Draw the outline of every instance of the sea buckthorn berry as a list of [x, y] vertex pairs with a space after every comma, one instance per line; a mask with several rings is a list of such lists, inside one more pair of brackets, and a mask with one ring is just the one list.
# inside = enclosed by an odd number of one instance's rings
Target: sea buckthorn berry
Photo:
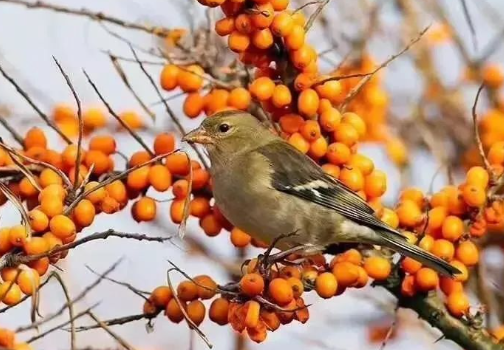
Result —
[[313, 120], [308, 120], [301, 126], [300, 131], [301, 135], [309, 142], [312, 142], [316, 140], [321, 136], [321, 132], [319, 123], [317, 121]]
[[316, 79], [313, 74], [306, 73], [302, 73], [298, 75], [297, 76], [294, 82], [294, 87], [296, 91], [303, 91], [311, 87], [316, 81]]
[[300, 278], [292, 277], [290, 277], [286, 279], [291, 288], [294, 296], [294, 298], [298, 298], [303, 294], [304, 290], [304, 286]]
[[470, 168], [466, 175], [466, 182], [467, 184], [476, 186], [480, 188], [487, 188], [487, 187], [489, 183], [489, 175], [485, 168], [484, 168], [480, 166], [475, 166], [471, 168]]
[[336, 294], [338, 287], [338, 282], [336, 278], [331, 272], [325, 272], [319, 275], [318, 275], [315, 281], [315, 289], [318, 295], [323, 298], [327, 299], [332, 297]]
[[138, 201], [134, 203], [131, 210], [133, 218], [138, 222], [145, 222], [152, 221], [156, 217], [157, 205], [153, 199], [149, 197], [141, 197]]
[[291, 287], [289, 283], [285, 279], [281, 278], [274, 278], [270, 283], [268, 287], [268, 292], [271, 297], [273, 301], [279, 305], [285, 305], [289, 303], [293, 300], [293, 292]]
[[28, 265], [29, 266], [35, 270], [36, 270], [39, 275], [42, 276], [46, 273], [49, 267], [49, 258], [45, 257], [44, 258], [38, 259], [30, 262]]
[[210, 213], [211, 209], [210, 203], [208, 199], [204, 197], [194, 197], [190, 202], [189, 207], [189, 211], [190, 215], [200, 218], [202, 218]]
[[[76, 162], [77, 156], [77, 151], [78, 149], [76, 145], [68, 145], [64, 150], [62, 153], [62, 159], [64, 164], [68, 167], [74, 167]], [[84, 150], [81, 150], [81, 161], [83, 161], [85, 154]]]
[[149, 185], [149, 176], [150, 166], [144, 166], [134, 170], [127, 175], [126, 183], [129, 189], [140, 191], [147, 188]]
[[174, 175], [184, 176], [188, 174], [190, 169], [190, 161], [187, 155], [183, 153], [174, 153], [166, 156], [166, 166], [170, 172]]
[[347, 112], [342, 115], [342, 123], [346, 123], [353, 126], [354, 128], [357, 132], [360, 138], [364, 137], [366, 133], [366, 125], [364, 121], [360, 116], [355, 113], [349, 112]]
[[273, 45], [274, 41], [273, 36], [269, 28], [254, 31], [253, 35], [252, 36], [252, 41], [253, 45], [259, 49], [264, 50], [269, 48]]
[[439, 240], [435, 240], [432, 246], [431, 251], [432, 253], [440, 258], [445, 260], [450, 261], [453, 259], [454, 253], [454, 248], [453, 244], [449, 241], [444, 239], [437, 239]]
[[413, 227], [419, 224], [423, 220], [423, 215], [420, 209], [416, 203], [411, 200], [402, 200], [396, 209], [396, 212], [399, 218], [400, 226]]
[[463, 292], [464, 288], [462, 283], [457, 281], [450, 277], [449, 277], [444, 276], [440, 277], [440, 288], [445, 295], [449, 295], [453, 293], [459, 292]]
[[200, 275], [195, 277], [194, 278], [194, 282], [197, 286], [198, 290], [198, 297], [203, 300], [205, 300], [210, 299], [214, 297], [217, 291], [217, 285], [216, 283], [210, 276], [206, 275]]
[[407, 275], [403, 280], [401, 284], [401, 294], [404, 296], [409, 297], [413, 297], [416, 293], [417, 291], [415, 281], [415, 276], [411, 275]]
[[379, 170], [375, 169], [370, 174], [365, 177], [364, 190], [367, 196], [374, 198], [380, 197], [386, 192], [387, 188], [387, 178], [385, 173]]
[[272, 4], [274, 10], [277, 11], [282, 11], [286, 9], [287, 9], [290, 0], [272, 0], [268, 1]]
[[247, 14], [244, 13], [240, 14], [236, 17], [234, 23], [235, 30], [242, 34], [247, 34], [245, 35], [251, 34], [254, 29], [250, 16]]
[[184, 314], [183, 314], [179, 305], [175, 299], [176, 298], [172, 298], [168, 303], [166, 308], [165, 313], [169, 320], [175, 323], [180, 323], [184, 318]]
[[10, 243], [13, 246], [17, 247], [21, 247], [25, 245], [27, 241], [28, 236], [27, 235], [26, 229], [24, 225], [16, 225], [12, 227], [11, 227], [8, 234]]
[[230, 237], [230, 239], [232, 243], [235, 247], [242, 248], [246, 247], [251, 241], [251, 236], [246, 233], [238, 228], [234, 227], [231, 232]]
[[419, 271], [422, 266], [423, 265], [419, 262], [409, 257], [406, 257], [402, 260], [401, 265], [402, 269], [407, 273], [412, 274], [414, 274]]
[[76, 227], [73, 221], [68, 217], [64, 215], [57, 215], [50, 219], [50, 229], [53, 234], [58, 238], [63, 239], [72, 236], [76, 231]]
[[334, 139], [338, 142], [344, 143], [345, 144], [350, 147], [354, 145], [359, 139], [359, 135], [357, 131], [351, 124], [341, 122], [337, 127], [335, 132], [334, 133]]
[[467, 211], [467, 207], [462, 194], [460, 190], [458, 188], [454, 187], [447, 187], [445, 191], [446, 191], [448, 198], [448, 209], [450, 213], [450, 214], [459, 216], [463, 214]]
[[252, 82], [249, 89], [252, 95], [253, 96], [260, 101], [265, 101], [270, 99], [273, 95], [275, 87], [274, 82], [270, 78], [266, 77], [260, 77]]
[[143, 306], [143, 314], [144, 314], [146, 318], [154, 318], [157, 314], [158, 311], [156, 306], [154, 304], [150, 299], [145, 300]]
[[228, 37], [228, 45], [231, 50], [238, 53], [243, 52], [249, 47], [250, 43], [250, 39], [248, 35], [246, 34], [241, 33], [238, 31], [233, 31]]
[[162, 308], [166, 308], [168, 302], [172, 299], [173, 295], [172, 291], [171, 290], [168, 286], [159, 286], [154, 289], [151, 294], [149, 298], [153, 303], [156, 307]]
[[417, 204], [418, 208], [423, 208], [425, 199], [424, 194], [420, 189], [411, 187], [403, 190], [400, 194], [399, 199], [402, 200], [410, 200]]
[[34, 255], [41, 254], [47, 252], [50, 248], [47, 242], [44, 238], [40, 237], [31, 237], [31, 239], [24, 244], [23, 247], [24, 250], [27, 255]]
[[467, 296], [464, 292], [454, 292], [450, 294], [449, 293], [446, 303], [447, 308], [451, 314], [455, 317], [461, 317], [465, 315], [469, 310], [470, 304], [469, 300]]
[[358, 281], [359, 277], [359, 271], [356, 265], [350, 262], [346, 261], [342, 261], [340, 262], [336, 262], [332, 268], [332, 272], [335, 276], [339, 286], [343, 287], [349, 287], [354, 285]]
[[415, 275], [415, 283], [418, 290], [422, 292], [427, 292], [437, 288], [439, 284], [439, 277], [437, 273], [433, 270], [426, 267], [422, 267]]
[[484, 188], [476, 185], [471, 185], [467, 184], [464, 188], [462, 193], [464, 200], [466, 204], [472, 207], [479, 207], [485, 204], [487, 198], [486, 197], [486, 192]]
[[49, 224], [49, 219], [45, 213], [38, 209], [34, 209], [29, 212], [28, 215], [30, 222], [30, 226], [33, 231], [37, 232], [41, 232], [46, 230]]
[[427, 232], [431, 233], [432, 234], [437, 234], [441, 229], [448, 214], [447, 208], [443, 207], [435, 207], [428, 211], [427, 216]]
[[[325, 164], [323, 164], [321, 168], [325, 173], [330, 175], [338, 180], [340, 173], [341, 168], [333, 164], [327, 163]], [[326, 153], [327, 155], [327, 150]]]
[[305, 31], [303, 27], [299, 25], [295, 24], [294, 24], [289, 34], [284, 37], [284, 42], [286, 47], [290, 50], [297, 50], [301, 48], [304, 44], [305, 42]]
[[442, 225], [442, 236], [447, 240], [453, 242], [457, 241], [464, 233], [464, 224], [462, 220], [456, 216], [449, 216], [445, 218], [445, 219]]
[[83, 111], [82, 117], [84, 128], [87, 130], [92, 131], [96, 129], [104, 127], [107, 123], [107, 115], [102, 107], [90, 107]]
[[349, 160], [348, 165], [352, 167], [358, 168], [361, 171], [364, 176], [368, 176], [369, 175], [373, 172], [374, 168], [374, 164], [372, 160], [366, 156], [365, 156], [361, 154], [352, 154]]
[[246, 302], [244, 306], [247, 310], [246, 315], [244, 322], [246, 327], [249, 328], [256, 328], [259, 322], [260, 310], [260, 305], [257, 301], [251, 300], [247, 302]]
[[363, 189], [364, 185], [364, 178], [361, 171], [358, 169], [347, 166], [343, 166], [340, 173], [339, 180], [349, 188], [354, 191], [359, 191]]
[[496, 89], [500, 87], [504, 82], [504, 73], [502, 69], [499, 65], [490, 63], [484, 66], [482, 70], [482, 77], [485, 84], [492, 89]]
[[297, 69], [302, 70], [309, 66], [311, 64], [314, 59], [312, 49], [309, 45], [305, 44], [297, 50], [291, 51], [290, 56], [292, 63]]
[[188, 317], [191, 321], [198, 326], [202, 323], [205, 317], [206, 309], [204, 305], [201, 301], [197, 300], [193, 300], [188, 304], [186, 309]]
[[285, 37], [291, 33], [294, 26], [294, 22], [290, 14], [286, 12], [281, 12], [276, 14], [270, 27], [272, 33], [277, 36], [281, 37]]
[[176, 199], [171, 203], [170, 210], [170, 217], [173, 223], [180, 224], [183, 220], [184, 213], [185, 201], [184, 199]]
[[221, 232], [222, 228], [223, 228], [221, 223], [216, 216], [212, 213], [208, 214], [200, 220], [200, 225], [204, 232], [207, 236], [212, 237], [216, 236]]
[[305, 154], [309, 151], [310, 145], [310, 143], [305, 139], [303, 137], [300, 133], [296, 132], [297, 133], [293, 133], [288, 139], [288, 142], [293, 146], [303, 153]]
[[310, 143], [310, 148], [308, 152], [309, 156], [313, 158], [314, 159], [319, 159], [323, 157], [327, 153], [328, 145], [327, 141], [324, 136], [320, 136], [320, 137]]
[[495, 143], [491, 146], [487, 156], [489, 162], [493, 165], [504, 165], [504, 141], [500, 141]]
[[461, 262], [457, 260], [454, 260], [449, 263], [454, 267], [456, 268], [461, 272], [457, 274], [456, 274], [454, 279], [459, 282], [463, 282], [462, 283], [467, 281], [469, 277], [469, 272], [467, 266]]
[[334, 132], [341, 121], [341, 113], [335, 108], [331, 108], [326, 110], [320, 115], [319, 122], [323, 130], [327, 132]]
[[215, 26], [214, 28], [216, 33], [220, 36], [226, 36], [230, 34], [235, 28], [234, 21], [236, 20], [232, 17], [226, 17], [216, 21]]
[[187, 92], [194, 92], [200, 90], [202, 87], [204, 82], [203, 77], [205, 73], [202, 67], [198, 65], [192, 65], [180, 70], [177, 76], [177, 80], [178, 84], [182, 90], [182, 91]]
[[388, 278], [391, 272], [392, 268], [391, 264], [389, 260], [383, 257], [377, 256], [373, 256], [368, 258], [364, 262], [364, 267], [369, 277], [379, 281], [384, 280]]
[[227, 299], [220, 297], [222, 298], [217, 298], [212, 301], [209, 311], [209, 318], [214, 322], [222, 326], [228, 324], [229, 302]]
[[315, 90], [311, 89], [306, 89], [301, 92], [298, 98], [297, 102], [297, 106], [300, 113], [301, 114], [308, 118], [312, 118], [316, 115], [319, 105], [320, 99], [318, 95]]
[[[37, 196], [38, 192], [37, 188], [35, 187], [27, 177], [24, 177], [19, 183], [19, 189], [20, 193], [23, 198], [32, 198], [36, 196]], [[34, 181], [37, 182], [35, 177]]]
[[477, 264], [479, 260], [479, 250], [473, 242], [468, 240], [469, 241], [460, 242], [456, 249], [455, 254], [456, 258], [460, 261], [467, 266], [473, 266]]
[[272, 97], [272, 102], [275, 107], [280, 108], [281, 108], [288, 105], [292, 102], [292, 96], [289, 88], [285, 85], [277, 85], [274, 89]]
[[177, 287], [177, 294], [178, 298], [182, 301], [190, 301], [194, 300], [199, 297], [198, 296], [198, 290], [197, 286], [194, 282], [187, 280], [186, 281], [182, 281]]
[[431, 207], [435, 208], [436, 207], [444, 207], [448, 210], [448, 195], [445, 191], [441, 191], [432, 195], [430, 202]]
[[264, 289], [265, 285], [264, 280], [262, 276], [256, 273], [248, 273], [241, 278], [240, 283], [241, 292], [250, 297], [253, 297], [262, 293]]
[[106, 184], [105, 188], [108, 197], [110, 197], [114, 199], [119, 203], [123, 205], [124, 205], [128, 202], [127, 191], [125, 186], [122, 181], [117, 180], [107, 185]]
[[47, 168], [41, 171], [39, 178], [39, 183], [42, 188], [49, 187], [47, 186], [55, 184], [58, 185], [62, 185], [63, 181], [59, 174], [54, 171], [54, 170]]
[[62, 213], [64, 209], [63, 202], [58, 198], [51, 197], [47, 197], [41, 200], [40, 210], [50, 218]]
[[227, 104], [230, 106], [235, 108], [239, 110], [246, 110], [250, 105], [251, 101], [251, 97], [250, 92], [246, 89], [242, 87], [238, 87], [231, 90], [228, 97]]
[[112, 170], [113, 164], [111, 160], [104, 152], [91, 150], [86, 153], [84, 160], [85, 165], [90, 169], [92, 169], [92, 174], [99, 175], [104, 174], [111, 170]]
[[116, 142], [114, 138], [112, 136], [108, 135], [96, 135], [91, 138], [89, 142], [89, 150], [101, 151], [102, 152], [107, 155], [110, 155], [116, 152]]
[[5, 282], [0, 284], [0, 295], [2, 298], [2, 302], [8, 306], [16, 305], [20, 301], [22, 296], [21, 291], [21, 290], [17, 284], [13, 282]]
[[161, 73], [160, 78], [160, 84], [163, 89], [167, 91], [170, 91], [174, 89], [178, 86], [178, 76], [180, 72], [180, 70], [177, 66], [172, 64], [167, 64], [169, 65], [165, 65]]
[[396, 229], [399, 225], [399, 220], [398, 216], [393, 210], [386, 208], [384, 208], [381, 215], [380, 219], [391, 227]]
[[178, 199], [182, 199], [186, 198], [188, 194], [189, 184], [188, 180], [184, 179], [178, 179], [173, 185], [172, 192], [173, 190], [173, 195]]
[[173, 134], [171, 133], [162, 133], [160, 134], [159, 134], [155, 137], [153, 146], [155, 154], [158, 155], [169, 153], [175, 150], [175, 138]]
[[25, 136], [24, 141], [24, 148], [27, 150], [33, 147], [36, 147], [47, 148], [47, 140], [45, 134], [43, 130], [37, 127], [33, 127], [28, 130], [28, 131]]
[[168, 169], [163, 165], [157, 164], [149, 168], [148, 180], [150, 184], [156, 191], [163, 192], [169, 189], [172, 184], [172, 176]]
[[129, 167], [133, 167], [138, 166], [147, 162], [151, 160], [152, 158], [150, 154], [146, 151], [138, 151], [134, 153], [133, 153], [128, 163]]
[[40, 275], [34, 269], [28, 268], [23, 270], [22, 270], [17, 279], [17, 283], [22, 291], [25, 295], [32, 295], [38, 288], [40, 284]]
[[304, 124], [304, 120], [300, 115], [294, 114], [287, 114], [280, 117], [279, 121], [280, 127], [283, 131], [289, 134], [292, 134], [298, 132], [303, 124]]
[[254, 12], [250, 16], [252, 23], [256, 28], [260, 29], [264, 29], [269, 27], [273, 21], [274, 17], [274, 11], [273, 6], [269, 3], [265, 3], [255, 7]]
[[317, 92], [321, 98], [325, 98], [334, 103], [336, 103], [338, 98], [342, 92], [342, 87], [341, 82], [334, 80], [330, 80], [322, 83], [317, 84], [315, 88]]

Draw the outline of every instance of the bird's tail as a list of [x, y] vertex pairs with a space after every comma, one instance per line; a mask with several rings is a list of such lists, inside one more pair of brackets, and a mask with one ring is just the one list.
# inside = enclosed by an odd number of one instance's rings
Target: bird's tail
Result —
[[415, 245], [408, 242], [406, 238], [399, 235], [384, 231], [380, 231], [379, 234], [384, 241], [383, 245], [403, 255], [411, 258], [434, 270], [443, 275], [452, 276], [462, 273], [458, 269], [454, 267], [447, 262]]

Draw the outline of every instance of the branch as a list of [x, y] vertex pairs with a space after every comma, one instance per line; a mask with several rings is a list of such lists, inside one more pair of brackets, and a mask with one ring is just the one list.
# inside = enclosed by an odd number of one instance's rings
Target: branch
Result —
[[[141, 320], [146, 318], [151, 315], [141, 314], [127, 316], [111, 319], [104, 321], [102, 321], [102, 324], [104, 324], [108, 326], [121, 325], [132, 322]], [[80, 332], [94, 329], [101, 328], [100, 324], [93, 324], [95, 325], [83, 326], [77, 327], [75, 331]]]
[[21, 0], [0, 0], [2, 2], [24, 6], [30, 9], [44, 9], [62, 13], [86, 17], [98, 22], [108, 22], [128, 29], [132, 29], [141, 31], [164, 38], [170, 34], [171, 30], [164, 27], [154, 26], [150, 26], [124, 20], [107, 15], [101, 12], [94, 12], [84, 8], [78, 9], [69, 8], [41, 1], [37, 1], [33, 3], [26, 2]]
[[[10, 75], [9, 76], [0, 64], [0, 72], [4, 77], [6, 79], [14, 86], [17, 91], [28, 103], [37, 113], [45, 122], [45, 123], [60, 135], [63, 140], [68, 144], [72, 143], [70, 139], [52, 122], [49, 118], [33, 101], [29, 96], [27, 92], [24, 91]], [[1, 2], [6, 0], [0, 0]]]
[[24, 146], [24, 140], [22, 136], [8, 123], [6, 118], [5, 116], [0, 114], [0, 124], [11, 134], [15, 141], [21, 145], [22, 146]]
[[110, 330], [108, 326], [92, 313], [92, 311], [88, 311], [88, 315], [104, 330], [122, 346], [126, 349], [129, 350], [135, 350], [135, 348], [129, 344], [121, 337], [117, 334], [111, 330]]
[[489, 174], [493, 174], [492, 168], [485, 154], [484, 148], [480, 137], [479, 128], [477, 120], [478, 118], [476, 110], [479, 97], [481, 93], [485, 86], [484, 84], [481, 84], [477, 92], [474, 103], [472, 107], [473, 128], [474, 135], [480, 155], [483, 161], [485, 167]]

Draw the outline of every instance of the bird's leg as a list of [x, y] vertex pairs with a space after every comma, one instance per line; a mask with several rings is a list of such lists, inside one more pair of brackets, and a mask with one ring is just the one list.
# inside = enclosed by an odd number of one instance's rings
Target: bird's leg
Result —
[[279, 254], [285, 253], [291, 250], [286, 251], [272, 255], [271, 253], [280, 240], [291, 237], [297, 234], [298, 230], [295, 231], [287, 234], [282, 234], [277, 236], [266, 250], [265, 253], [258, 256], [259, 264], [259, 269], [262, 275], [268, 272], [272, 264], [287, 256], [292, 253], [284, 255], [279, 256]]

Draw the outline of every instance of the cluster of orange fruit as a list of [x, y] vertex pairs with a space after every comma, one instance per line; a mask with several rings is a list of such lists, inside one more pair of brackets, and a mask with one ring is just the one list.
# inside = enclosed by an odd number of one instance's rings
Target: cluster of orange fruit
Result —
[[32, 346], [27, 343], [21, 342], [17, 342], [16, 339], [16, 334], [12, 331], [4, 328], [0, 328], [0, 347], [4, 348], [8, 350], [32, 350], [33, 348]]

